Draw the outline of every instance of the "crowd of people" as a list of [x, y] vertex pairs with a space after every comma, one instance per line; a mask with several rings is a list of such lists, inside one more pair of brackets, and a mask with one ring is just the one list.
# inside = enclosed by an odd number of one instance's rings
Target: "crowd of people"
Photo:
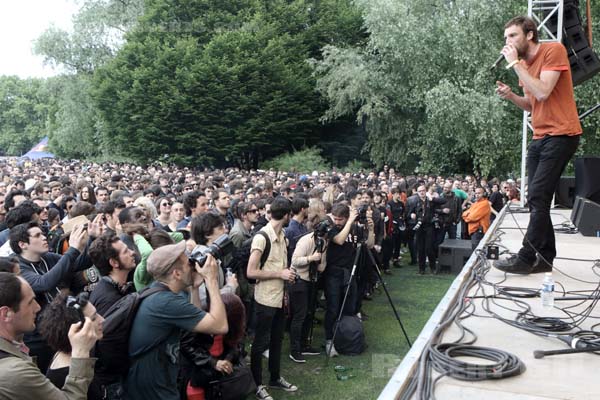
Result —
[[[518, 199], [517, 183], [460, 176], [404, 176], [385, 165], [382, 170], [350, 173], [316, 171], [308, 175], [275, 171], [243, 171], [236, 169], [205, 171], [157, 165], [145, 167], [123, 164], [101, 164], [49, 160], [24, 164], [3, 162], [0, 171], [0, 398], [81, 399], [193, 399], [214, 398], [213, 390], [253, 390], [258, 399], [270, 399], [272, 390], [297, 391], [297, 386], [283, 378], [280, 368], [285, 326], [289, 319], [290, 360], [301, 363], [324, 352], [331, 357], [338, 356], [333, 339], [336, 321], [342, 314], [368, 319], [361, 304], [371, 298], [382, 274], [393, 274], [393, 269], [415, 265], [418, 274], [441, 272], [436, 261], [438, 246], [447, 238], [470, 239], [475, 247], [504, 203]], [[313, 342], [312, 323], [322, 293], [324, 301], [324, 338]], [[124, 352], [118, 352], [118, 331], [116, 325], [127, 326]], [[269, 381], [263, 382], [262, 363], [268, 357]], [[232, 378], [227, 385], [218, 386], [220, 380]], [[353, 279], [350, 274], [355, 263], [358, 267]]]

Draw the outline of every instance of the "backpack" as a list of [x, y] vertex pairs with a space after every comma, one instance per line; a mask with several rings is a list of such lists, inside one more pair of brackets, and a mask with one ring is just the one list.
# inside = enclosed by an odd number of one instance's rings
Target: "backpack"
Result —
[[146, 287], [142, 291], [128, 294], [113, 304], [106, 313], [105, 319], [103, 325], [103, 338], [96, 345], [96, 356], [98, 360], [95, 366], [95, 375], [101, 384], [108, 384], [117, 382], [126, 377], [131, 363], [129, 356], [129, 338], [134, 320], [140, 305], [144, 299], [156, 293], [169, 290], [166, 286], [160, 285], [155, 287]]
[[346, 355], [360, 355], [366, 348], [365, 336], [362, 321], [357, 316], [351, 315], [353, 316], [343, 316], [339, 322], [335, 338], [334, 345], [337, 352]]
[[261, 230], [259, 230], [250, 238], [243, 242], [241, 246], [233, 252], [231, 261], [226, 266], [226, 268], [230, 268], [234, 274], [239, 271], [241, 271], [245, 279], [252, 284], [256, 283], [256, 280], [247, 277], [247, 268], [251, 250], [252, 241], [256, 235], [260, 235], [264, 237], [266, 241], [266, 244], [260, 260], [259, 268], [262, 269], [267, 259], [268, 259], [271, 247], [271, 242], [267, 233]]

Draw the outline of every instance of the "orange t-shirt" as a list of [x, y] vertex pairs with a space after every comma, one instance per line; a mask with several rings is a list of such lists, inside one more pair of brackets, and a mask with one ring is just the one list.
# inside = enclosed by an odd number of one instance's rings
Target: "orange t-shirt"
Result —
[[[529, 63], [524, 63], [532, 77], [539, 79], [541, 71], [561, 71], [560, 77], [548, 98], [544, 101], [539, 101], [524, 88], [524, 92], [531, 102], [532, 112], [533, 139], [540, 139], [547, 135], [566, 135], [571, 136], [580, 135], [582, 131], [575, 102], [570, 66], [565, 47], [559, 43], [541, 43], [539, 49], [533, 60]], [[518, 83], [523, 86], [522, 82]]]

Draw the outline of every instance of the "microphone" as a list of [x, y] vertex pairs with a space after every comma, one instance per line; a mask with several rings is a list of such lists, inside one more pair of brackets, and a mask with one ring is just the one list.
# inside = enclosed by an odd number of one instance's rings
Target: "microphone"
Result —
[[496, 68], [497, 68], [500, 63], [504, 58], [504, 55], [502, 54], [500, 54], [494, 63], [490, 68], [490, 71], [495, 69]]
[[573, 336], [567, 335], [557, 335], [556, 337], [567, 344], [573, 349], [585, 349], [591, 347], [596, 347], [578, 338], [574, 338]]

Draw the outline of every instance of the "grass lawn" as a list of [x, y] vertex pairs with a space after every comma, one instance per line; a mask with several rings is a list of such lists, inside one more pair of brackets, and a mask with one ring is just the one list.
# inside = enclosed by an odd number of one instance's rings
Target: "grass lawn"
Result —
[[[293, 394], [275, 390], [269, 390], [275, 400], [286, 399], [326, 400], [365, 399], [376, 399], [395, 369], [409, 349], [403, 334], [382, 288], [375, 293], [372, 301], [363, 301], [363, 309], [369, 318], [364, 324], [368, 349], [360, 356], [341, 356], [330, 359], [326, 366], [326, 356], [307, 356], [307, 362], [303, 364], [294, 363], [289, 358], [289, 338], [286, 332], [283, 346], [281, 367], [282, 375], [290, 382], [298, 386], [299, 390]], [[393, 275], [383, 275], [392, 299], [411, 341], [415, 339], [456, 276], [447, 274], [418, 276], [416, 266], [408, 266], [404, 257], [402, 269], [393, 268]], [[352, 368], [353, 378], [345, 381], [338, 381], [334, 369], [337, 364]], [[322, 325], [315, 325], [313, 346], [318, 348], [324, 343], [324, 330]], [[263, 360], [264, 381], [268, 381], [268, 373], [267, 360]], [[317, 312], [317, 318], [322, 321], [325, 313]]]

